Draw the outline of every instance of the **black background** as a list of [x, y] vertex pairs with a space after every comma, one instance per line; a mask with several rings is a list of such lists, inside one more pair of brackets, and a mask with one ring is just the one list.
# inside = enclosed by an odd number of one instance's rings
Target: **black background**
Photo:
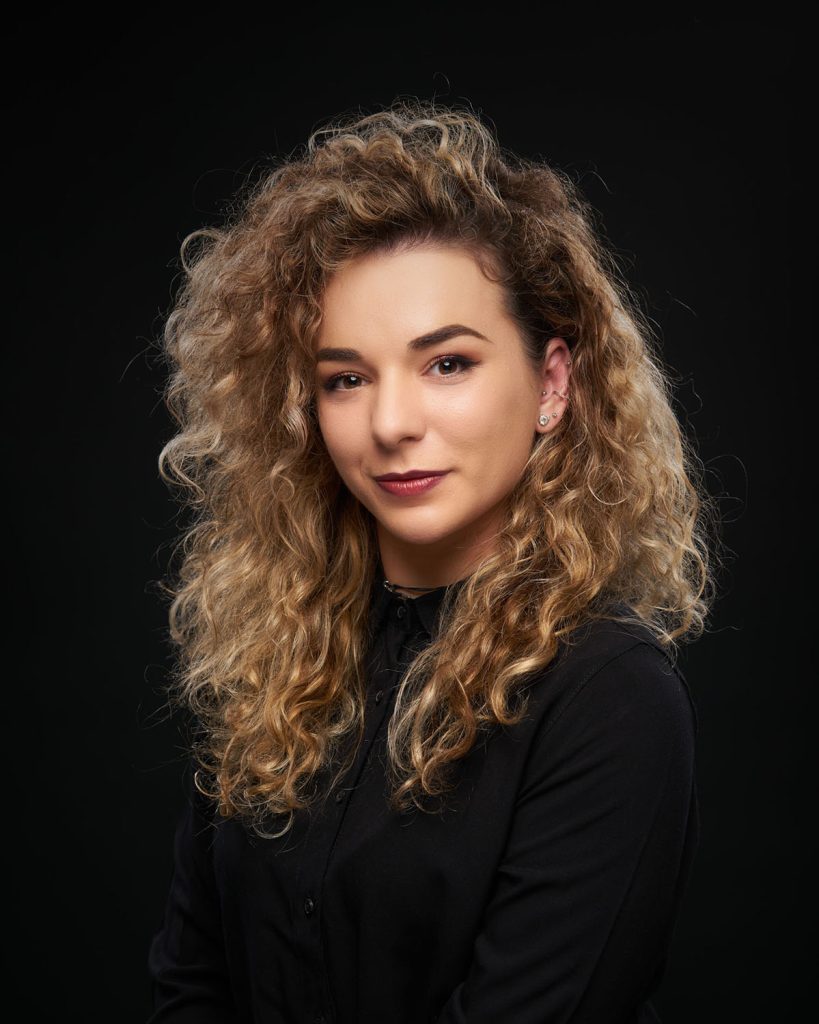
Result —
[[809, 508], [794, 480], [802, 403], [797, 398], [802, 335], [792, 303], [800, 229], [794, 194], [792, 151], [798, 117], [794, 72], [797, 29], [749, 20], [716, 22], [690, 14], [660, 22], [557, 18], [546, 6], [497, 21], [402, 6], [388, 26], [364, 12], [310, 13], [288, 20], [236, 6], [191, 21], [117, 15], [116, 23], [66, 11], [21, 15], [7, 35], [5, 220], [11, 223], [12, 322], [6, 344], [7, 449], [19, 477], [10, 500], [9, 653], [6, 686], [6, 847], [14, 866], [8, 876], [10, 995], [19, 990], [32, 1021], [96, 1007], [109, 1021], [140, 1022], [148, 1013], [147, 947], [161, 919], [171, 868], [171, 836], [181, 805], [182, 733], [163, 705], [172, 653], [165, 637], [166, 610], [152, 582], [162, 576], [179, 521], [155, 460], [173, 429], [160, 397], [164, 380], [155, 345], [179, 279], [176, 254], [185, 233], [221, 219], [238, 186], [306, 142], [309, 131], [348, 109], [369, 112], [401, 95], [472, 103], [510, 149], [554, 163], [578, 180], [660, 336], [665, 360], [676, 376], [675, 406], [687, 431], [697, 439], [709, 490], [720, 497], [727, 551], [710, 632], [680, 656], [700, 712], [698, 771], [703, 838], [657, 1004], [664, 1023], [788, 1019], [808, 952], [798, 941], [802, 874], [813, 852], [796, 811], [804, 797], [807, 682], [795, 650], [804, 608], [793, 589], [805, 573], [798, 528]]

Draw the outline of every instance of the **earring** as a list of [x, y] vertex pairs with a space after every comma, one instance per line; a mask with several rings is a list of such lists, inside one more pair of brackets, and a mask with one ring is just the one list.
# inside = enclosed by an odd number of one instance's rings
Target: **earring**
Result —
[[[545, 426], [549, 423], [550, 419], [557, 419], [559, 414], [557, 412], [552, 414], [543, 414], [539, 416], [538, 422], [541, 426]], [[555, 390], [553, 390], [552, 394], [556, 394], [568, 402], [568, 389], [562, 393]], [[543, 390], [540, 395], [544, 396], [547, 395], [547, 390]]]

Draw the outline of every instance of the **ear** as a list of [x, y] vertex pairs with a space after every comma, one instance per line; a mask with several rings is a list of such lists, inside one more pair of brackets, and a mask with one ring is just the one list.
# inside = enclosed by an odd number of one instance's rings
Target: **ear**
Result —
[[567, 344], [563, 338], [555, 337], [548, 342], [540, 376], [538, 415], [536, 433], [546, 433], [554, 429], [566, 413], [569, 399], [569, 384], [571, 361], [571, 354]]

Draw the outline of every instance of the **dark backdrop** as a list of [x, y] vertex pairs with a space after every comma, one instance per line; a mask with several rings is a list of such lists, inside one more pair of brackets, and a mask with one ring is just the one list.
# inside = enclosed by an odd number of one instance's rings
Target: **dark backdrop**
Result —
[[366, 112], [402, 94], [469, 102], [494, 125], [504, 146], [558, 164], [579, 182], [661, 337], [663, 355], [677, 377], [675, 404], [685, 427], [697, 437], [710, 491], [720, 496], [727, 552], [710, 632], [680, 657], [701, 716], [698, 768], [703, 838], [657, 1005], [665, 1023], [788, 1019], [808, 954], [797, 942], [801, 875], [811, 853], [797, 812], [804, 788], [807, 681], [796, 657], [802, 607], [793, 588], [807, 572], [796, 539], [807, 509], [793, 481], [803, 406], [795, 396], [803, 334], [791, 304], [799, 228], [791, 173], [797, 92], [792, 80], [797, 29], [749, 20], [716, 22], [690, 14], [656, 24], [556, 18], [545, 5], [497, 23], [398, 8], [388, 29], [352, 10], [285, 21], [234, 6], [190, 23], [120, 14], [116, 23], [52, 11], [18, 18], [7, 41], [5, 217], [12, 223], [13, 325], [7, 340], [8, 445], [18, 480], [11, 494], [10, 650], [6, 686], [6, 802], [11, 990], [18, 986], [32, 1021], [95, 1006], [109, 1021], [140, 1022], [148, 1013], [147, 947], [161, 920], [170, 873], [172, 832], [181, 804], [182, 731], [163, 709], [171, 652], [165, 638], [166, 610], [152, 583], [165, 570], [176, 511], [157, 473], [156, 456], [173, 429], [161, 400], [163, 377], [153, 347], [178, 280], [177, 249], [187, 231], [219, 220], [238, 185], [299, 145], [327, 118], [356, 107]]

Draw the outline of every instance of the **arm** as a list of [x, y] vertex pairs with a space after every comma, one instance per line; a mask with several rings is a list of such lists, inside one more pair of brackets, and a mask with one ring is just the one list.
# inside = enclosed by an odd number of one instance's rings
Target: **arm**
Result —
[[437, 1018], [438, 1024], [627, 1024], [660, 976], [685, 880], [685, 852], [691, 856], [696, 834], [695, 753], [696, 713], [684, 684], [658, 650], [643, 643], [613, 658], [590, 678], [559, 715], [535, 739], [505, 852], [475, 945], [469, 975], [452, 993]]
[[163, 927], [152, 939], [147, 961], [151, 979], [152, 1011], [148, 1024], [233, 1024], [235, 1014], [224, 950], [219, 899], [214, 877], [210, 850], [213, 834], [205, 800], [193, 784], [193, 769], [190, 762], [185, 771], [185, 803], [176, 829], [174, 841], [174, 870], [166, 907]]

